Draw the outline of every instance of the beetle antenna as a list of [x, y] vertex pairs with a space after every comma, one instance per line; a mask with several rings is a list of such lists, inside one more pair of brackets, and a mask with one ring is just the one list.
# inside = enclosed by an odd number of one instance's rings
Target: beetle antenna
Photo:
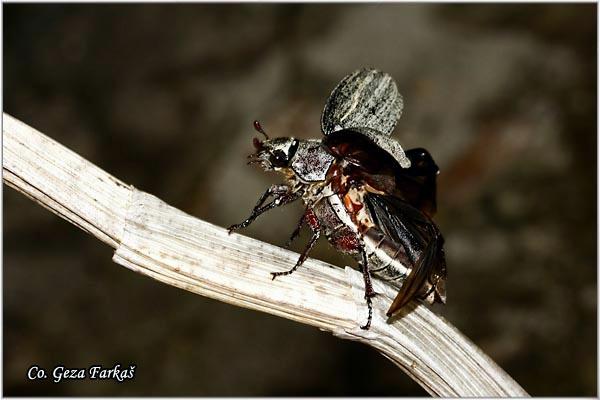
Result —
[[265, 131], [263, 129], [261, 125], [258, 120], [255, 120], [253, 123], [254, 129], [264, 135], [267, 140], [269, 140], [269, 138]]

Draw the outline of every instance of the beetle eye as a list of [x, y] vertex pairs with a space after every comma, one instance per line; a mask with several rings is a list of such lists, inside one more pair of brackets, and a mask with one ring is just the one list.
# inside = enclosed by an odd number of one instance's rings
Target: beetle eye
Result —
[[276, 150], [272, 152], [272, 161], [271, 159], [272, 164], [276, 167], [283, 167], [287, 166], [287, 155], [281, 150]]

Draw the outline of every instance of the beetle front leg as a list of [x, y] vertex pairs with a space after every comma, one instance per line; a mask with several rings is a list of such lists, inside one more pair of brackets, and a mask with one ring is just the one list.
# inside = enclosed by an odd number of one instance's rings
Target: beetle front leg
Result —
[[[229, 233], [236, 230], [247, 227], [249, 225], [261, 214], [273, 208], [287, 204], [299, 198], [301, 194], [292, 192], [288, 186], [284, 185], [272, 185], [260, 198], [247, 219], [238, 224], [231, 225], [228, 229]], [[264, 206], [263, 204], [269, 196], [273, 196], [274, 200]]]

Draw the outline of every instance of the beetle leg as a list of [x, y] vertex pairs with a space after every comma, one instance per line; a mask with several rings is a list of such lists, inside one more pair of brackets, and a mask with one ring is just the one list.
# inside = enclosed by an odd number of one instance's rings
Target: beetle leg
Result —
[[295, 229], [288, 240], [284, 246], [289, 247], [292, 243], [298, 236], [301, 230], [301, 229], [305, 222], [305, 214], [302, 214], [302, 215]]
[[[273, 208], [285, 205], [297, 199], [302, 195], [298, 192], [292, 192], [288, 186], [284, 185], [272, 185], [261, 197], [252, 211], [250, 216], [241, 223], [232, 225], [227, 229], [230, 234], [232, 231], [247, 227], [249, 225], [261, 214]], [[273, 196], [274, 200], [264, 206], [263, 204], [269, 196]]]
[[360, 328], [364, 330], [368, 330], [371, 325], [373, 310], [372, 303], [372, 299], [376, 294], [373, 289], [372, 285], [371, 276], [368, 265], [368, 261], [366, 253], [363, 247], [360, 249], [362, 258], [361, 267], [362, 272], [365, 283], [365, 299], [367, 303], [368, 309], [368, 320], [366, 324]]
[[309, 252], [310, 252], [320, 237], [321, 233], [320, 226], [317, 220], [310, 218], [311, 215], [315, 216], [310, 209], [308, 207], [301, 221], [307, 220], [307, 224], [310, 228], [312, 230], [313, 234], [309, 242], [301, 254], [297, 262], [294, 267], [287, 271], [281, 272], [271, 272], [272, 280], [279, 276], [288, 275], [292, 273], [300, 266], [301, 266], [308, 257]]

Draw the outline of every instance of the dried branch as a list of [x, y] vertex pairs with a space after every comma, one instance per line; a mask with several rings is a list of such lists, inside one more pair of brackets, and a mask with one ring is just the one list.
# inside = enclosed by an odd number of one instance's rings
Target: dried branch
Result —
[[154, 197], [122, 182], [48, 137], [8, 115], [3, 113], [3, 178], [8, 185], [116, 249], [113, 259], [118, 264], [167, 284], [205, 296], [239, 306], [262, 311], [314, 326], [342, 338], [359, 341], [377, 349], [433, 395], [446, 396], [527, 396], [526, 392], [488, 357], [444, 319], [435, 315], [421, 304], [413, 303], [405, 314], [390, 320], [384, 320], [386, 308], [394, 297], [394, 289], [379, 281], [375, 282], [374, 316], [371, 330], [365, 331], [358, 328], [366, 320], [367, 312], [363, 297], [363, 282], [360, 273], [350, 268], [341, 269], [316, 260], [308, 260], [302, 269], [290, 276], [272, 281], [268, 272], [288, 269], [297, 259], [297, 254], [238, 234], [228, 235], [225, 229], [192, 217]]

